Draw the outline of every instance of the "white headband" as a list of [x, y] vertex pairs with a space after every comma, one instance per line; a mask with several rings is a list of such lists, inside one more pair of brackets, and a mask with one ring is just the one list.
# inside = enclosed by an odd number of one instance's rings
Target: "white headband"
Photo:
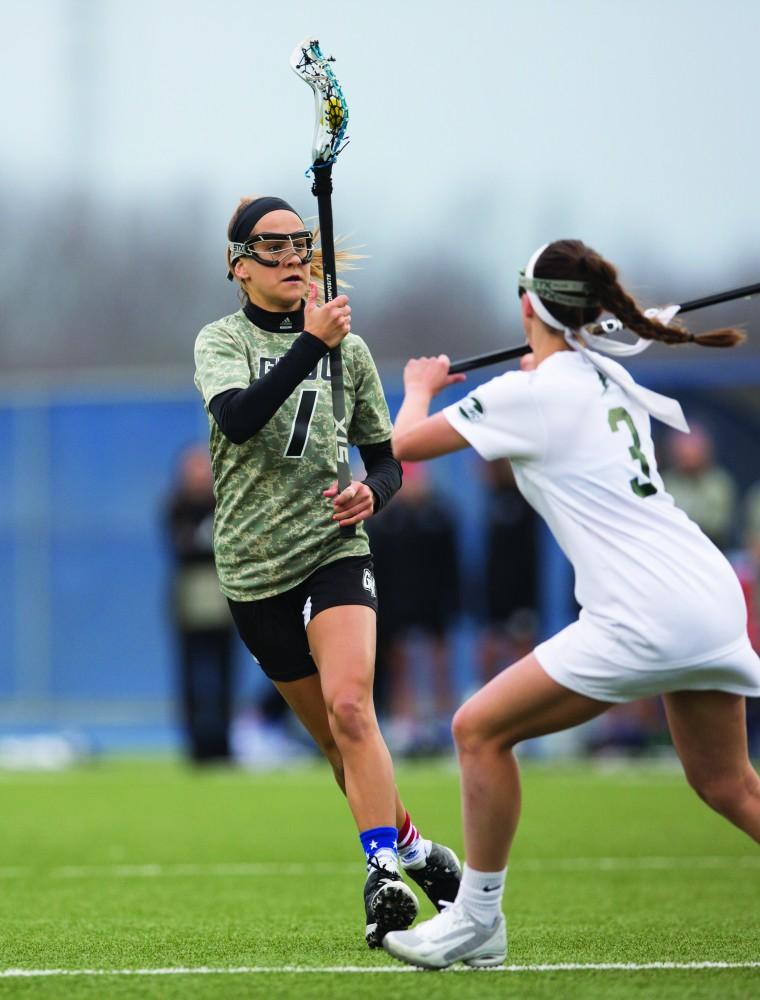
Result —
[[[531, 290], [527, 290], [526, 293], [534, 310], [542, 321], [553, 328], [559, 330], [566, 330], [565, 325], [557, 320], [544, 305], [538, 295]], [[525, 278], [533, 278], [535, 265], [542, 254], [550, 244], [546, 243], [535, 251], [529, 261], [525, 271]]]

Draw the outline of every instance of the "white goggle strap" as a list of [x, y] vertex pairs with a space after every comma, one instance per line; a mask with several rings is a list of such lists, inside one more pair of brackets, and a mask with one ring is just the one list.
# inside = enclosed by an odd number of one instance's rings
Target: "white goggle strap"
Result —
[[[654, 341], [638, 337], [634, 343], [625, 343], [611, 339], [608, 335], [619, 331], [624, 328], [620, 321], [616, 319], [602, 321], [600, 325], [606, 336], [600, 336], [589, 333], [588, 328], [581, 328], [578, 332], [578, 336], [588, 347], [607, 354], [622, 357], [633, 356], [645, 351]], [[680, 305], [671, 305], [661, 308], [654, 307], [646, 310], [645, 314], [648, 318], [653, 319], [666, 326], [670, 323], [680, 310]]]
[[630, 357], [641, 353], [652, 345], [653, 341], [638, 337], [634, 343], [627, 343], [610, 339], [604, 336], [591, 335], [584, 326], [576, 332], [577, 337], [587, 347], [599, 352], [618, 357]]

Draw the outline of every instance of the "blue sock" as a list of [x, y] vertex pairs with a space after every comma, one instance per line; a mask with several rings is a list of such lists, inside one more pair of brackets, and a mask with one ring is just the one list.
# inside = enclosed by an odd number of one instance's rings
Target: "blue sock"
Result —
[[374, 858], [385, 867], [392, 867], [397, 870], [398, 866], [397, 841], [397, 830], [395, 826], [389, 827], [377, 827], [360, 832], [359, 836], [367, 861]]

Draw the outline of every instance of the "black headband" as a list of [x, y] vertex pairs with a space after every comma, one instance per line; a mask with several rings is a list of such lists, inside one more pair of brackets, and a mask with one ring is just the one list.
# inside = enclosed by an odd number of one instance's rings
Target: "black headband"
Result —
[[254, 199], [242, 210], [230, 232], [229, 238], [230, 242], [246, 242], [256, 224], [268, 213], [279, 210], [285, 210], [291, 212], [300, 218], [299, 214], [285, 200], [275, 197], [265, 196]]

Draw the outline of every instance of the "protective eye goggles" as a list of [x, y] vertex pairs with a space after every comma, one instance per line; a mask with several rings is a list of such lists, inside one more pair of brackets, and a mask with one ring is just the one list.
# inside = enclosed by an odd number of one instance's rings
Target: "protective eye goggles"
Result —
[[275, 267], [294, 253], [302, 263], [310, 262], [313, 256], [313, 233], [306, 229], [289, 234], [275, 233], [259, 233], [244, 242], [228, 242], [231, 264], [241, 257], [249, 257], [264, 266]]
[[524, 268], [519, 272], [518, 285], [518, 293], [520, 297], [527, 291], [533, 292], [543, 299], [572, 307], [598, 307], [598, 303], [591, 295], [589, 283], [576, 280], [527, 277]]

